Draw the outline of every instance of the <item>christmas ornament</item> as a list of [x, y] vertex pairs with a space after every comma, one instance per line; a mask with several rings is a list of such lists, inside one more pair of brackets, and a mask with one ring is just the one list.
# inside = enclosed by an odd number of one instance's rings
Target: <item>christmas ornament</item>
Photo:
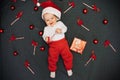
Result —
[[104, 43], [104, 47], [106, 47], [110, 46], [114, 52], [118, 52], [116, 50], [112, 45], [109, 40], [105, 40]]
[[39, 35], [42, 36], [43, 35], [43, 31], [39, 31]]
[[83, 21], [82, 20], [78, 18], [77, 20], [77, 24], [82, 27], [88, 31], [90, 31], [88, 28], [83, 25]]
[[85, 64], [84, 66], [87, 66], [90, 61], [93, 60], [93, 61], [96, 60], [96, 56], [94, 52], [94, 51], [93, 49], [91, 55], [89, 59]]
[[13, 53], [14, 56], [17, 56], [18, 54], [17, 50], [16, 52], [15, 50]]
[[33, 39], [32, 41], [32, 46], [34, 46], [33, 55], [35, 55], [36, 47], [38, 46], [38, 42], [34, 41]]
[[10, 25], [12, 26], [12, 25], [22, 17], [23, 13], [23, 11], [21, 11], [17, 13], [16, 18]]
[[31, 30], [35, 29], [33, 30], [40, 30], [36, 27], [34, 26], [36, 25], [32, 24], [30, 26], [29, 24], [29, 29]]
[[89, 11], [85, 8], [82, 10], [83, 14], [87, 14], [88, 12]]
[[70, 7], [68, 8], [63, 12], [64, 14], [72, 8], [76, 7], [75, 6], [75, 3], [74, 2], [70, 2], [68, 3]]
[[108, 20], [106, 18], [104, 19], [103, 20], [103, 24], [106, 24], [104, 25], [108, 24]]
[[94, 11], [99, 12], [101, 10], [95, 5], [89, 6], [89, 5], [85, 3], [81, 3]]
[[10, 41], [19, 40], [20, 39], [24, 39], [24, 37], [16, 37], [16, 36], [12, 34], [10, 38]]
[[36, 27], [32, 24], [30, 26], [29, 24], [29, 29], [32, 30]]
[[35, 74], [33, 70], [31, 69], [30, 64], [28, 60], [25, 60], [24, 65], [29, 71], [30, 69], [30, 72], [34, 75]]
[[44, 51], [45, 49], [45, 47], [44, 46], [40, 46], [40, 51]]
[[13, 5], [11, 5], [10, 8], [13, 12], [15, 10], [15, 6]]
[[98, 42], [98, 39], [94, 39], [93, 42], [94, 44], [98, 44], [99, 40]]
[[36, 6], [34, 6], [34, 11], [38, 11], [39, 8]]
[[4, 29], [0, 29], [0, 33], [4, 33]]

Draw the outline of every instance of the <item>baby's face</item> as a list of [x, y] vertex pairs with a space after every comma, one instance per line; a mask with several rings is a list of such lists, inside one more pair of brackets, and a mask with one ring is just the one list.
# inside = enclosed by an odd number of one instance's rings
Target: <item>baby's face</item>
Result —
[[56, 23], [58, 19], [57, 18], [55, 15], [48, 13], [47, 13], [43, 15], [45, 23], [49, 26], [54, 26]]

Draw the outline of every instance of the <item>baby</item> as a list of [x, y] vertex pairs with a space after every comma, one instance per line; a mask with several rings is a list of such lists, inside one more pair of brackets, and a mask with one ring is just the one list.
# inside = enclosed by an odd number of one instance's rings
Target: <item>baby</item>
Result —
[[[55, 78], [56, 75], [57, 63], [60, 55], [62, 57], [65, 67], [65, 68], [67, 72], [68, 76], [72, 76], [73, 72], [72, 73], [73, 61], [73, 56], [71, 52], [70, 51], [68, 43], [65, 37], [65, 32], [67, 31], [67, 27], [64, 25], [62, 21], [60, 21], [61, 16], [61, 12], [56, 5], [51, 2], [51, 4], [49, 2], [49, 5], [42, 10], [42, 18], [45, 22], [47, 26], [45, 26], [43, 36], [42, 36], [45, 42], [48, 43], [49, 47], [48, 52], [48, 68], [50, 72], [50, 76], [51, 78]], [[50, 5], [52, 4], [52, 6]]]

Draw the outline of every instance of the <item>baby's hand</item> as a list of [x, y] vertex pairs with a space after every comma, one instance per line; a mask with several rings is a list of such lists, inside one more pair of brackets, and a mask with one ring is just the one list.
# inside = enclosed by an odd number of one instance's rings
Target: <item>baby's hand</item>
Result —
[[50, 37], [46, 37], [45, 40], [47, 42], [49, 42]]
[[58, 34], [62, 33], [62, 29], [58, 28], [56, 29], [56, 33], [60, 33]]

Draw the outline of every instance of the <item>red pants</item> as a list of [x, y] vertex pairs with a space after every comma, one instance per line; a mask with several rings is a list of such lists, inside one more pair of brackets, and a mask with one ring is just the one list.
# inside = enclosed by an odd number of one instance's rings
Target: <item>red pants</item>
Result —
[[50, 43], [49, 44], [49, 49], [48, 64], [48, 69], [51, 71], [56, 71], [57, 67], [57, 64], [55, 64], [59, 61], [58, 60], [60, 54], [62, 58], [65, 66], [65, 69], [68, 70], [72, 69], [73, 63], [73, 57], [72, 53], [71, 53], [66, 39], [65, 38], [57, 41], [54, 41]]

